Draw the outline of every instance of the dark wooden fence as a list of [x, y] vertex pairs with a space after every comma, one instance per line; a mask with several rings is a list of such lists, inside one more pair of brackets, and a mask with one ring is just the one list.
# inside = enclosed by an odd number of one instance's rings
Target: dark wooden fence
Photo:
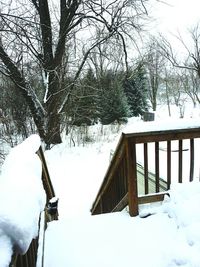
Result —
[[[126, 134], [123, 133], [117, 147], [98, 193], [91, 209], [92, 215], [117, 211], [122, 211], [128, 204], [130, 216], [134, 216], [138, 215], [138, 205], [140, 204], [163, 200], [164, 194], [170, 187], [172, 176], [172, 167], [174, 163], [172, 160], [172, 152], [176, 151], [178, 159], [177, 176], [177, 181], [181, 183], [183, 180], [183, 155], [184, 149], [183, 144], [183, 140], [188, 140], [189, 144], [188, 150], [189, 156], [189, 160], [187, 163], [189, 166], [188, 180], [192, 182], [194, 174], [194, 141], [196, 138], [200, 138], [200, 128], [193, 128], [189, 129], [184, 129], [160, 131], [138, 133]], [[138, 145], [143, 146], [143, 179], [142, 183], [144, 195], [140, 196], [138, 193], [138, 189], [139, 181], [138, 176], [137, 147]], [[154, 174], [155, 194], [152, 195], [150, 190], [149, 167], [149, 149], [151, 143], [151, 150], [153, 143], [154, 157]], [[160, 178], [160, 154], [160, 150], [164, 150], [166, 154], [166, 171], [165, 180]], [[177, 144], [177, 148], [173, 151], [172, 147], [172, 141], [174, 145], [175, 140]], [[162, 149], [160, 145], [164, 142], [166, 143], [166, 148]], [[166, 183], [166, 190], [163, 189]]]
[[[37, 258], [38, 242], [38, 238], [34, 239], [33, 239], [26, 254], [22, 255], [14, 253], [12, 259], [12, 263], [11, 261], [10, 267], [35, 267], [36, 265]], [[41, 160], [42, 164], [42, 180], [43, 184], [46, 194], [47, 199], [46, 200], [47, 206], [48, 204], [50, 199], [51, 199], [56, 196], [52, 185], [49, 173], [44, 155], [42, 148], [40, 147], [37, 153]], [[47, 212], [47, 208], [46, 206], [45, 220], [45, 224], [49, 221], [51, 220], [58, 219], [58, 213], [52, 215]]]

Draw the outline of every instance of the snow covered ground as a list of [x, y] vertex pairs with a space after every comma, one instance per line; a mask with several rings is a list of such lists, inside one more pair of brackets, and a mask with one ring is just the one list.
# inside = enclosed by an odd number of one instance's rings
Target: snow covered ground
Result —
[[[44, 266], [49, 267], [57, 266], [62, 267], [68, 266], [73, 267], [120, 267], [124, 266], [151, 267], [173, 267], [177, 266], [192, 267], [200, 267], [200, 258], [199, 254], [200, 246], [200, 236], [199, 232], [200, 224], [200, 184], [196, 182], [183, 184], [174, 184], [170, 192], [171, 197], [167, 199], [160, 205], [146, 205], [141, 208], [141, 214], [150, 213], [154, 214], [144, 219], [139, 216], [135, 218], [131, 218], [126, 211], [118, 213], [90, 216], [90, 208], [101, 183], [109, 163], [110, 151], [114, 149], [119, 138], [119, 134], [110, 134], [108, 142], [99, 142], [82, 147], [69, 147], [65, 144], [61, 144], [46, 152], [46, 156], [51, 176], [55, 189], [56, 193], [59, 198], [59, 221], [50, 222], [46, 232]], [[167, 124], [160, 119], [155, 122], [145, 124], [145, 128], [150, 127], [159, 129], [162, 128], [191, 127], [198, 126], [198, 120], [169, 120]], [[144, 130], [144, 123], [133, 121], [122, 130], [126, 131], [130, 128]]]
[[138, 217], [132, 218], [125, 212], [111, 214], [92, 216], [80, 216], [63, 219], [59, 221], [55, 221], [49, 224], [46, 235], [45, 266], [57, 266], [62, 267], [66, 266], [77, 267], [113, 267], [130, 266], [144, 267], [148, 266], [153, 267], [172, 267], [179, 266], [196, 267], [200, 266], [200, 259], [199, 255], [200, 243], [200, 236], [199, 232], [200, 222], [200, 185], [193, 183], [186, 187], [182, 186], [176, 187], [171, 194], [171, 199], [165, 201], [161, 207], [153, 210], [156, 214], [144, 219]]
[[[173, 267], [177, 266], [192, 267], [200, 267], [200, 230], [200, 182], [195, 182], [183, 184], [173, 184], [170, 193], [170, 198], [166, 198], [163, 203], [154, 205], [145, 205], [140, 210], [140, 214], [152, 213], [152, 215], [146, 218], [137, 217], [131, 218], [126, 210], [118, 213], [91, 216], [90, 209], [100, 186], [110, 161], [110, 155], [115, 148], [121, 134], [115, 125], [104, 127], [96, 126], [90, 129], [89, 135], [93, 142], [77, 146], [80, 141], [73, 136], [73, 141], [67, 139], [62, 143], [45, 152], [46, 158], [56, 195], [59, 199], [59, 221], [49, 222], [45, 237], [45, 244], [44, 267], [120, 267], [124, 266], [149, 267]], [[15, 177], [19, 178], [18, 183], [27, 185], [29, 189], [19, 187], [11, 192], [18, 192], [20, 201], [29, 199], [30, 194], [37, 195], [36, 202], [30, 203], [30, 207], [40, 212], [44, 206], [40, 184], [37, 180], [41, 171], [37, 163], [30, 165], [29, 158], [24, 157], [26, 151], [31, 158], [40, 144], [33, 136], [32, 144], [28, 141], [14, 150], [13, 157], [9, 157], [10, 161], [5, 162], [0, 179], [0, 201], [11, 207], [9, 216], [13, 216], [14, 229], [23, 226], [30, 213], [30, 209], [24, 209], [25, 214], [21, 215], [16, 210], [17, 200], [14, 206], [6, 193], [5, 187], [1, 190], [2, 185], [6, 180], [2, 177], [7, 177], [7, 185], [12, 184]], [[161, 112], [154, 123], [142, 123], [135, 119], [130, 120], [128, 125], [121, 126], [121, 131], [128, 131], [133, 129], [142, 130], [149, 127], [159, 129], [163, 127], [172, 128], [179, 126], [191, 127], [198, 126], [198, 120], [190, 120], [190, 114], [186, 120], [170, 120], [162, 122], [163, 118]], [[6, 235], [3, 226], [3, 213], [0, 207], [0, 267], [6, 267], [8, 259], [12, 252], [12, 240]], [[27, 182], [28, 173], [32, 170], [33, 177], [37, 182], [35, 191], [30, 192], [31, 183]], [[29, 221], [27, 228], [34, 235], [36, 230]], [[18, 168], [27, 158], [27, 164], [22, 166], [27, 172], [22, 173], [22, 167]], [[41, 262], [37, 262], [37, 267], [42, 267]], [[11, 168], [11, 161], [16, 168]], [[23, 222], [19, 221], [18, 217], [23, 218]], [[36, 218], [31, 209], [31, 215]], [[17, 231], [23, 236], [24, 232]], [[71, 146], [75, 140], [75, 147]], [[26, 236], [21, 240], [28, 240]], [[13, 232], [14, 238], [18, 236]], [[25, 202], [23, 207], [28, 207]], [[18, 197], [15, 193], [14, 199]], [[6, 220], [7, 226], [9, 220]]]

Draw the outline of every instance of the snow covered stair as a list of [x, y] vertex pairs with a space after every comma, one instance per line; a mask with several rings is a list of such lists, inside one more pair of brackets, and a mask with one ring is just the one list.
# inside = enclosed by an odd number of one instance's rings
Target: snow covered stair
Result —
[[[154, 129], [148, 132], [148, 126], [146, 132], [127, 133], [123, 133], [117, 147], [98, 193], [92, 206], [91, 211], [92, 215], [123, 210], [128, 204], [130, 216], [136, 216], [139, 212], [139, 204], [162, 200], [164, 195], [169, 190], [171, 183], [181, 183], [187, 181], [193, 181], [193, 179], [199, 178], [199, 162], [195, 160], [195, 154], [198, 153], [200, 145], [200, 129], [198, 125], [190, 128], [186, 127], [172, 129], [168, 130], [163, 129], [158, 131]], [[147, 196], [152, 193], [159, 194], [152, 196]], [[183, 149], [186, 142], [188, 149]], [[152, 172], [154, 172], [154, 178], [152, 179]], [[159, 149], [164, 146], [167, 149]]]

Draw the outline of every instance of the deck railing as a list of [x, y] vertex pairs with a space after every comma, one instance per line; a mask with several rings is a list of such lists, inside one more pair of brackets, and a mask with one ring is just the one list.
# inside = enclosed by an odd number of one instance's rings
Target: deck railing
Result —
[[[38, 244], [38, 238], [34, 239], [33, 239], [30, 245], [28, 250], [25, 255], [22, 255], [14, 253], [12, 259], [12, 263], [11, 261], [10, 267], [35, 267], [36, 265], [37, 260]], [[46, 192], [46, 203], [48, 204], [50, 199], [51, 199], [56, 196], [55, 195], [52, 183], [51, 182], [50, 176], [42, 148], [40, 147], [37, 153], [41, 161], [42, 165], [42, 180], [45, 192]], [[46, 206], [45, 219], [45, 228], [48, 221], [58, 219], [58, 215], [57, 212], [53, 215], [47, 212], [47, 208]]]
[[[200, 134], [200, 128], [191, 128], [189, 129], [183, 129], [159, 131], [125, 134], [123, 132], [117, 147], [98, 193], [91, 209], [92, 215], [97, 214], [120, 211], [128, 205], [130, 216], [134, 216], [138, 215], [138, 206], [139, 204], [162, 200], [165, 193], [169, 189], [172, 182], [182, 182], [186, 180], [192, 181], [194, 177], [195, 149], [199, 142]], [[189, 167], [188, 172], [184, 170], [186, 163]], [[149, 178], [153, 168], [154, 178]], [[139, 168], [142, 164], [142, 176]], [[173, 171], [177, 164], [177, 172]], [[198, 158], [196, 163], [198, 166]], [[163, 168], [165, 173], [163, 175]]]

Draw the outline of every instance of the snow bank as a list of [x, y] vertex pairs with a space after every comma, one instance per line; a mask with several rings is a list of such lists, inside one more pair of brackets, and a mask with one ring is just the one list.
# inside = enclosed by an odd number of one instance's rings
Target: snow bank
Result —
[[[8, 266], [12, 253], [12, 246], [20, 253], [25, 254], [33, 238], [38, 235], [38, 222], [40, 213], [44, 208], [46, 198], [41, 179], [42, 168], [40, 158], [36, 155], [36, 151], [39, 149], [40, 143], [40, 138], [36, 135], [32, 135], [19, 145], [12, 149], [10, 153], [5, 160], [0, 178], [0, 245], [1, 249], [0, 256], [0, 267]], [[2, 247], [1, 244], [5, 244]]]
[[140, 267], [175, 267], [179, 266], [190, 267], [200, 267], [200, 261], [199, 253], [200, 247], [200, 236], [199, 232], [200, 226], [200, 183], [193, 182], [191, 183], [174, 185], [170, 192], [171, 198], [166, 198], [161, 206], [152, 207], [153, 215], [145, 219], [139, 217], [131, 218], [125, 211], [117, 213], [87, 216], [74, 217], [58, 221], [50, 222], [46, 231], [45, 248], [44, 267], [52, 267], [56, 266], [63, 267], [67, 266], [74, 267], [120, 267], [124, 266], [129, 267], [135, 266]]
[[135, 123], [131, 121], [133, 119], [130, 119], [128, 124], [123, 130], [123, 132], [127, 134], [130, 133], [136, 133], [145, 132], [158, 131], [173, 130], [182, 129], [195, 128], [199, 128], [200, 126], [199, 118], [195, 119], [196, 118], [186, 119], [166, 118], [165, 119], [152, 121], [148, 122], [144, 122], [142, 121]]
[[171, 258], [171, 262], [170, 267], [178, 266], [191, 267], [195, 267], [200, 266], [200, 259], [199, 255], [200, 247], [200, 236], [199, 232], [200, 226], [200, 182], [191, 182], [186, 183], [173, 185], [170, 191], [170, 198], [163, 205], [163, 211], [167, 213], [170, 219], [176, 223], [177, 230], [174, 236], [174, 240], [169, 250], [169, 257]]
[[[164, 248], [159, 247], [163, 237], [168, 245], [172, 240], [170, 233], [175, 233], [175, 226], [172, 221], [170, 225], [167, 217], [164, 213], [159, 215], [156, 218], [152, 216], [145, 220], [138, 218], [131, 218], [128, 214], [120, 213], [108, 214], [87, 217], [83, 217], [78, 220], [73, 219], [64, 221], [49, 223], [46, 235], [45, 267], [50, 267], [57, 266], [62, 267], [66, 266], [75, 267], [120, 267], [124, 266], [129, 267], [135, 266], [139, 267], [141, 266], [162, 267], [161, 263], [164, 261]], [[59, 244], [59, 249], [55, 250], [55, 244]], [[155, 238], [158, 242], [154, 242]], [[168, 226], [168, 231], [165, 230]]]

